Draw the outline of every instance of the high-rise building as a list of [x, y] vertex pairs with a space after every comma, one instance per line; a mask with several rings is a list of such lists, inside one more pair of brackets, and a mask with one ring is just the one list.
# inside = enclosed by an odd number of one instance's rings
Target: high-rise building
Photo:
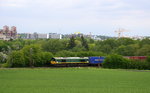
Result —
[[12, 26], [10, 32], [11, 30], [11, 34], [10, 35], [14, 37], [17, 35], [17, 28], [14, 26]]
[[9, 31], [9, 27], [6, 25], [4, 26], [3, 27], [3, 34], [7, 36], [7, 35]]
[[[9, 26], [6, 25], [5, 26], [3, 26], [3, 29], [0, 30], [1, 37], [3, 36], [3, 37], [6, 36], [6, 39], [5, 40], [9, 40], [9, 39], [16, 39], [17, 38], [17, 30], [16, 30], [16, 27], [14, 26], [11, 27], [11, 29], [9, 29]], [[3, 36], [3, 35], [5, 35]]]
[[48, 34], [38, 34], [38, 38], [41, 39], [47, 39], [48, 38]]
[[62, 39], [62, 35], [61, 34], [53, 33], [49, 33], [49, 37], [47, 38], [58, 39]]
[[4, 26], [3, 27], [3, 31], [9, 31], [9, 27], [6, 25]]

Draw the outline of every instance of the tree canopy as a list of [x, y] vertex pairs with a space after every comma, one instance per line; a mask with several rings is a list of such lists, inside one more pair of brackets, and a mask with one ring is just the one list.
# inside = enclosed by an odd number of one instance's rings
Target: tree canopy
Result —
[[28, 40], [18, 39], [10, 41], [4, 41], [0, 40], [0, 63], [4, 63], [6, 62], [10, 64], [8, 65], [15, 66], [35, 66], [46, 65], [49, 61], [53, 56], [70, 57], [77, 56], [81, 57], [86, 56], [104, 56], [112, 54], [118, 54], [124, 56], [150, 56], [150, 39], [148, 38], [147, 38], [140, 40], [135, 40], [128, 38], [120, 38], [118, 39], [112, 38], [104, 40], [94, 40], [90, 38], [86, 38], [83, 36], [79, 37], [75, 37], [73, 36], [69, 39], [46, 39]]

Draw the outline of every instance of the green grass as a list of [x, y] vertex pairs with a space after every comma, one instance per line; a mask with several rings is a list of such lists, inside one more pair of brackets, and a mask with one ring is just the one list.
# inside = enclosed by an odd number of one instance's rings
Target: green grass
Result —
[[148, 71], [144, 71], [132, 70], [134, 71], [128, 70], [120, 70], [93, 68], [36, 68], [32, 69], [26, 68], [17, 68], [13, 69], [0, 69], [0, 93], [149, 93], [150, 91], [150, 72]]

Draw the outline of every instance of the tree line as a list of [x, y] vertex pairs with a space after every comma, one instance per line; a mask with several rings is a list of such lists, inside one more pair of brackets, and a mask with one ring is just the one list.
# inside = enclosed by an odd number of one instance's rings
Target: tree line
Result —
[[116, 54], [124, 56], [150, 56], [150, 39], [148, 38], [147, 38], [140, 40], [135, 40], [128, 38], [120, 38], [118, 39], [112, 38], [104, 40], [94, 40], [90, 38], [84, 38], [83, 36], [79, 37], [75, 37], [73, 36], [69, 39], [43, 39], [29, 40], [19, 39], [8, 41], [6, 41], [0, 40], [0, 66], [7, 67], [18, 67], [41, 66], [45, 66], [50, 63], [49, 62], [52, 57], [74, 57], [79, 56], [77, 57], [100, 56], [105, 56], [113, 54]]

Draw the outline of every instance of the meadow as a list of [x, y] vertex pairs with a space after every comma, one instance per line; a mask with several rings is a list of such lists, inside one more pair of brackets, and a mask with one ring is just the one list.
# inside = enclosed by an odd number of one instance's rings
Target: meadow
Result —
[[8, 69], [6, 68], [1, 68], [0, 71], [0, 93], [149, 93], [150, 89], [150, 71], [146, 70], [131, 70], [111, 69], [91, 68], [80, 68], [75, 68], [26, 68], [12, 68]]

